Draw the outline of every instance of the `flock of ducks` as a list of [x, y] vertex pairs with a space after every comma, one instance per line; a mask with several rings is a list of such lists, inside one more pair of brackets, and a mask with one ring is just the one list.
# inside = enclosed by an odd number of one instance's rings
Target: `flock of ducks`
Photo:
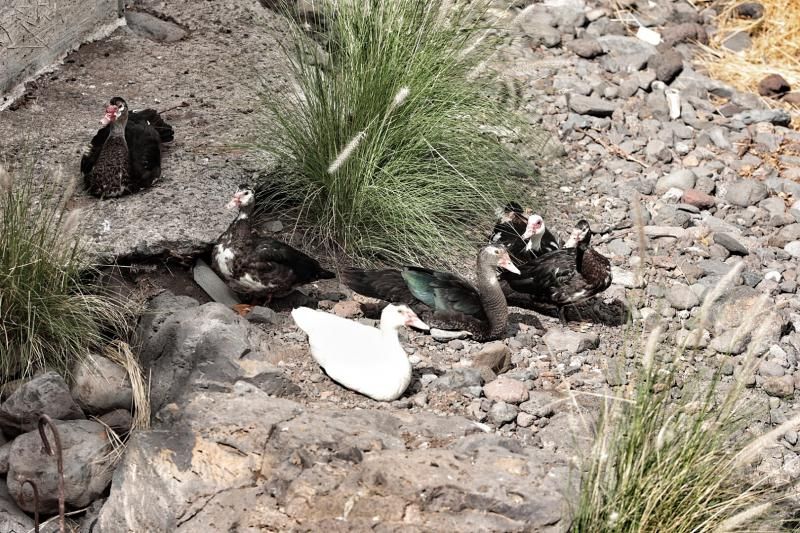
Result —
[[[480, 249], [477, 258], [476, 285], [456, 274], [419, 267], [380, 270], [344, 269], [338, 278], [356, 293], [386, 301], [378, 329], [322, 311], [301, 307], [291, 311], [294, 321], [308, 336], [312, 357], [335, 382], [377, 400], [391, 401], [403, 394], [411, 379], [411, 366], [397, 334], [400, 327], [449, 330], [481, 342], [506, 337], [508, 324], [508, 294], [525, 295], [531, 303], [555, 305], [562, 323], [566, 323], [564, 309], [606, 290], [612, 282], [609, 260], [590, 247], [592, 232], [587, 222], [581, 219], [565, 242], [546, 228], [542, 218], [512, 201], [498, 212], [498, 218], [485, 246]], [[252, 224], [255, 190], [242, 185], [227, 205], [239, 214], [213, 247], [211, 267], [238, 294], [254, 303], [268, 304], [273, 297], [283, 297], [302, 285], [337, 276], [304, 253], [261, 232]], [[101, 198], [118, 197], [151, 186], [161, 175], [161, 144], [174, 139], [173, 129], [152, 108], [132, 113], [123, 98], [112, 98], [101, 121], [103, 127], [94, 137], [80, 164], [88, 192]]]

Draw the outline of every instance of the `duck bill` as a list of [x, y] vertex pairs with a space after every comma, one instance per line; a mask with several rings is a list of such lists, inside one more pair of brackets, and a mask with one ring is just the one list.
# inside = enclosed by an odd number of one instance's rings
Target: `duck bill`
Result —
[[528, 229], [522, 234], [521, 238], [522, 240], [526, 240], [530, 239], [533, 235], [534, 234], [534, 230], [531, 228], [532, 229]]
[[569, 237], [562, 247], [567, 248], [572, 248], [576, 247], [578, 242], [580, 239], [580, 234], [581, 234], [580, 230], [573, 230]]
[[406, 321], [406, 326], [410, 326], [422, 330], [430, 330], [430, 327], [420, 319], [417, 317], [413, 318]]
[[515, 274], [519, 275], [521, 274], [519, 270], [513, 263], [508, 256], [500, 259], [498, 263], [499, 267], [504, 269]]
[[239, 204], [238, 199], [232, 199], [226, 206], [227, 209], [231, 209], [239, 207]]

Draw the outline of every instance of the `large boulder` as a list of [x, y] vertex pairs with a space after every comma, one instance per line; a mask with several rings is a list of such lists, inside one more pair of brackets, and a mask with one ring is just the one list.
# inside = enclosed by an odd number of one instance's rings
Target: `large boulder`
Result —
[[46, 414], [55, 420], [67, 420], [84, 419], [85, 415], [72, 397], [69, 388], [63, 378], [55, 372], [48, 372], [34, 378], [21, 386], [0, 406], [0, 427], [7, 435], [12, 436], [36, 429], [40, 415]]
[[95, 355], [78, 362], [72, 370], [72, 386], [71, 391], [73, 396], [86, 412], [97, 414], [104, 413], [116, 409], [131, 409], [133, 402], [132, 386], [127, 372], [125, 368], [105, 357]]
[[379, 410], [307, 409], [293, 401], [271, 397], [249, 383], [237, 382], [233, 394], [196, 390], [157, 415], [165, 428], [134, 434], [114, 478], [110, 495], [95, 525], [95, 533], [127, 531], [199, 531], [258, 530], [268, 526], [280, 530], [365, 530], [381, 524], [388, 529], [411, 527], [420, 530], [439, 530], [447, 525], [458, 530], [555, 531], [563, 529], [563, 495], [570, 482], [566, 457], [483, 432], [488, 428], [458, 416], [441, 417], [428, 413], [389, 413]]
[[145, 372], [152, 376], [150, 384], [151, 405], [154, 412], [181, 395], [185, 389], [229, 388], [240, 378], [247, 379], [273, 395], [284, 396], [296, 393], [299, 389], [284, 377], [278, 368], [266, 362], [266, 357], [259, 357], [261, 345], [258, 330], [227, 307], [218, 303], [210, 303], [198, 306], [196, 301], [183, 297], [176, 297], [170, 293], [164, 293], [151, 301], [148, 309], [137, 330], [140, 361]]
[[34, 521], [19, 508], [10, 495], [5, 483], [0, 483], [0, 530], [4, 533], [27, 533], [33, 530], [34, 526]]
[[[55, 422], [60, 436], [63, 454], [65, 501], [71, 507], [85, 507], [102, 494], [110, 483], [113, 470], [113, 448], [104, 426], [94, 421], [81, 420]], [[50, 513], [58, 511], [58, 490], [59, 478], [57, 466], [57, 457], [45, 454], [39, 431], [32, 431], [17, 437], [13, 442], [10, 452], [7, 482], [9, 492], [24, 510], [30, 512], [35, 511], [32, 491], [29, 485], [22, 486], [23, 481], [30, 479], [36, 483], [39, 493], [39, 512]], [[55, 445], [48, 428], [47, 433], [54, 452]]]

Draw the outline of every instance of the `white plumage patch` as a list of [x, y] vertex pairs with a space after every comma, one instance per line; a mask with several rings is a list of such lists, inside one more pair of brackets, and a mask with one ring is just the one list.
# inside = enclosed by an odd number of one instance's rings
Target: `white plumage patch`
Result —
[[214, 257], [218, 268], [225, 278], [230, 278], [232, 275], [231, 264], [235, 256], [233, 250], [229, 248], [225, 248], [219, 244], [215, 248], [215, 253]]
[[247, 272], [244, 276], [240, 277], [239, 282], [240, 285], [254, 291], [262, 290], [268, 288], [267, 286], [263, 285], [260, 281], [255, 279]]

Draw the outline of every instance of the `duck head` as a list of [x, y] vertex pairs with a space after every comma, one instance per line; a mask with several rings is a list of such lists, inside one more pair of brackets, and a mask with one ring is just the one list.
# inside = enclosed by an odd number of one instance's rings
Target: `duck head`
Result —
[[102, 125], [113, 124], [118, 122], [124, 124], [126, 122], [128, 115], [128, 106], [124, 99], [120, 97], [115, 97], [110, 100], [109, 105], [106, 106], [104, 117], [100, 121]]
[[494, 269], [498, 268], [502, 268], [516, 274], [520, 274], [519, 270], [513, 263], [505, 247], [500, 245], [488, 245], [481, 249], [478, 258], [479, 265], [490, 267]]
[[526, 230], [521, 237], [523, 240], [527, 240], [531, 239], [536, 236], [541, 237], [545, 231], [545, 225], [542, 217], [536, 214], [532, 214], [528, 219], [526, 226]]
[[229, 209], [237, 208], [246, 217], [252, 210], [255, 204], [255, 191], [251, 188], [245, 185], [241, 185], [230, 201], [226, 206]]
[[570, 236], [564, 245], [564, 248], [571, 248], [575, 247], [580, 243], [588, 245], [592, 234], [589, 223], [585, 220], [580, 220], [576, 225]]
[[424, 330], [430, 330], [429, 326], [422, 321], [407, 305], [398, 305], [390, 304], [385, 307], [381, 314], [381, 326], [391, 328], [396, 330], [402, 327], [413, 327]]

